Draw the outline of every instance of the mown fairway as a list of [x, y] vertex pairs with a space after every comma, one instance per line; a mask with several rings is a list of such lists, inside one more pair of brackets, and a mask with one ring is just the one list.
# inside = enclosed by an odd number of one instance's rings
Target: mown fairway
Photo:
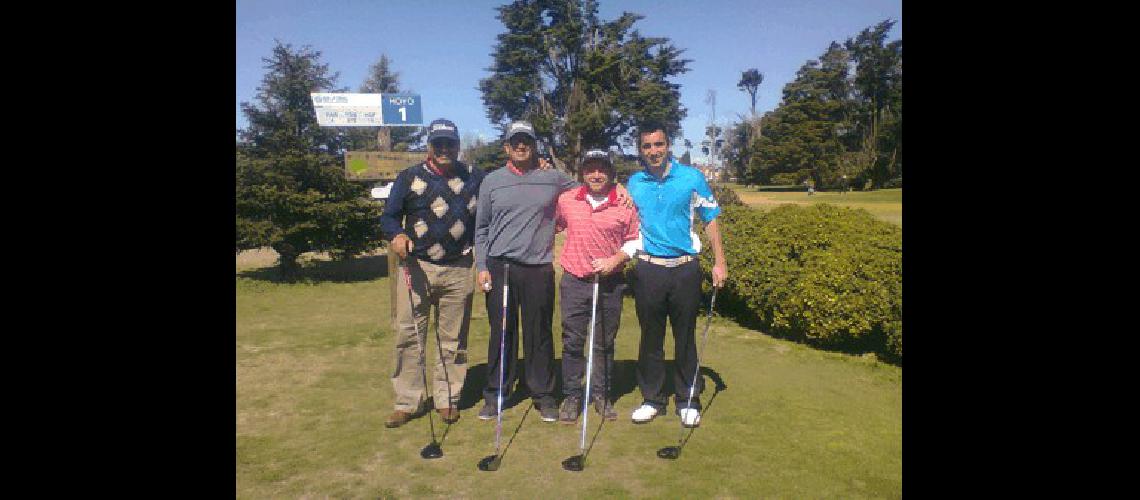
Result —
[[[418, 450], [431, 441], [426, 416], [397, 429], [384, 429], [383, 420], [391, 410], [393, 354], [384, 256], [360, 258], [345, 264], [311, 262], [307, 275], [320, 278], [292, 285], [273, 282], [272, 252], [245, 252], [237, 258], [236, 497], [241, 498], [397, 498], [432, 497], [481, 498], [657, 498], [901, 498], [902, 460], [901, 368], [850, 355], [823, 352], [747, 330], [723, 318], [715, 318], [701, 363], [725, 385], [714, 397], [715, 377], [706, 375], [705, 418], [675, 462], [656, 458], [656, 449], [677, 443], [680, 423], [672, 413], [640, 427], [629, 422], [629, 413], [642, 401], [634, 379], [639, 333], [632, 297], [626, 299], [616, 358], [619, 421], [603, 423], [591, 412], [589, 438], [595, 439], [583, 472], [564, 472], [559, 462], [577, 453], [580, 427], [542, 422], [533, 409], [525, 419], [497, 472], [479, 472], [475, 464], [494, 449], [494, 421], [478, 421], [479, 393], [484, 382], [488, 329], [482, 294], [477, 291], [469, 343], [469, 369], [462, 402], [463, 418], [449, 429], [443, 441], [443, 459], [421, 460]], [[510, 440], [528, 406], [527, 402], [505, 411], [503, 444]], [[561, 357], [559, 314], [555, 314], [556, 359]], [[672, 359], [672, 341], [666, 340], [666, 359]], [[429, 333], [428, 353], [436, 350], [433, 335]], [[436, 416], [437, 435], [445, 428]]]
[[885, 189], [865, 192], [853, 191], [848, 193], [832, 192], [817, 192], [809, 196], [806, 191], [761, 191], [754, 187], [745, 187], [739, 184], [723, 183], [735, 191], [744, 203], [754, 208], [765, 209], [788, 203], [805, 205], [819, 203], [828, 203], [839, 206], [865, 209], [881, 220], [902, 225], [902, 189]]

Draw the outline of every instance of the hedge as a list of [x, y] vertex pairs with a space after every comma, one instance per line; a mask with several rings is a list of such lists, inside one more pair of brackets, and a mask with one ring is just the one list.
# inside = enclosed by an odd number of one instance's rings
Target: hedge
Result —
[[[848, 348], [876, 352], [902, 362], [901, 228], [876, 219], [868, 211], [818, 204], [804, 207], [788, 204], [766, 211], [727, 205], [718, 218], [730, 277], [717, 302], [754, 321], [773, 334], [805, 341], [821, 347]], [[702, 230], [703, 249], [701, 261], [707, 276], [714, 258]]]

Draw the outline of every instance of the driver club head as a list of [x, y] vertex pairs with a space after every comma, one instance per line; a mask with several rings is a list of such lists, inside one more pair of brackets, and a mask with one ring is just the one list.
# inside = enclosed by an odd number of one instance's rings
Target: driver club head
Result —
[[434, 459], [441, 458], [443, 455], [442, 449], [438, 443], [433, 442], [424, 447], [420, 452], [421, 458], [426, 459]]
[[479, 461], [478, 466], [479, 470], [484, 471], [497, 471], [501, 463], [501, 455], [490, 455], [485, 457]]
[[666, 459], [674, 460], [678, 458], [681, 452], [680, 447], [674, 446], [671, 446], [662, 448], [657, 451], [657, 455], [659, 458]]
[[576, 455], [566, 459], [561, 462], [563, 469], [569, 471], [582, 471], [584, 468], [584, 457], [581, 455]]

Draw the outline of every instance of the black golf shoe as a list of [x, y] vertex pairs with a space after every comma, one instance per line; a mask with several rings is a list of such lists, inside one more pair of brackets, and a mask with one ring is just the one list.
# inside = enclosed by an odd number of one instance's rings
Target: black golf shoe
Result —
[[535, 404], [538, 408], [542, 422], [554, 422], [558, 420], [559, 416], [559, 411], [556, 403], [552, 401], [546, 401]]
[[495, 404], [485, 403], [477, 415], [479, 419], [484, 420], [488, 420], [495, 419], [498, 414], [497, 408]]
[[559, 422], [566, 424], [571, 424], [577, 421], [580, 411], [582, 402], [580, 397], [571, 395], [565, 398], [559, 411]]
[[615, 421], [618, 415], [611, 402], [606, 398], [594, 398], [594, 408], [597, 414], [610, 421]]

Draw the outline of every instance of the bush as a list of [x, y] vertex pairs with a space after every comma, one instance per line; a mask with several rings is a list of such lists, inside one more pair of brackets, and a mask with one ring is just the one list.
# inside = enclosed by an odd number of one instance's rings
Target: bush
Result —
[[718, 183], [718, 184], [711, 185], [714, 197], [720, 207], [733, 206], [744, 206], [745, 204], [741, 200], [737, 193], [730, 187]]
[[883, 184], [882, 188], [885, 189], [898, 188], [902, 188], [902, 177], [900, 176], [898, 177], [892, 178], [888, 180]]
[[770, 180], [770, 184], [775, 185], [795, 185], [802, 184], [803, 178], [797, 173], [779, 173], [771, 176]]
[[[766, 212], [743, 207], [726, 206], [719, 218], [730, 276], [724, 290], [726, 310], [733, 308], [774, 334], [806, 341], [817, 346], [878, 352], [901, 362], [902, 350], [901, 299], [901, 229], [892, 224], [880, 221], [864, 210], [818, 204], [809, 206], [784, 205]], [[701, 261], [707, 272], [712, 266], [712, 254], [701, 251]]]

